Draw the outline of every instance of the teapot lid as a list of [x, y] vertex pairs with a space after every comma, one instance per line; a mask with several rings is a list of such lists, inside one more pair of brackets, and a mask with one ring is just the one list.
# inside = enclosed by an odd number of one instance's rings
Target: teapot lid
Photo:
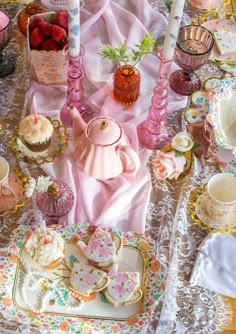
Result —
[[93, 144], [98, 145], [111, 145], [115, 143], [121, 138], [122, 130], [120, 124], [114, 120], [110, 118], [106, 117], [95, 117], [97, 118], [93, 119], [88, 123], [86, 133], [88, 138]]

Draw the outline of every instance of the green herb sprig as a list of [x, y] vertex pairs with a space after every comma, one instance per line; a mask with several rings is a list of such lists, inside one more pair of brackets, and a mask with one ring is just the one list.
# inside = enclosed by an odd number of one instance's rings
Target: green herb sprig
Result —
[[144, 37], [141, 41], [140, 44], [135, 45], [136, 49], [137, 50], [133, 49], [132, 48], [131, 53], [129, 48], [124, 42], [120, 43], [119, 47], [115, 47], [110, 44], [104, 46], [99, 49], [98, 54], [104, 58], [107, 58], [114, 62], [119, 67], [123, 65], [127, 65], [132, 61], [134, 61], [133, 67], [134, 66], [139, 62], [140, 62], [143, 56], [151, 54], [153, 50], [153, 47], [156, 41], [152, 36], [150, 33], [146, 33]]

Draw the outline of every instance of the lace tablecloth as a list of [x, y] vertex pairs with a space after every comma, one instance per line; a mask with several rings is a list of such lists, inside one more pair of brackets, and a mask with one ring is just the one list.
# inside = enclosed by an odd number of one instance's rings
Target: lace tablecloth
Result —
[[[157, 255], [163, 266], [163, 270], [166, 274], [166, 292], [158, 304], [155, 311], [155, 320], [151, 321], [146, 333], [167, 334], [210, 334], [217, 333], [224, 327], [230, 316], [224, 297], [206, 289], [191, 286], [188, 282], [195, 259], [197, 247], [208, 233], [192, 222], [187, 210], [190, 192], [197, 186], [203, 184], [216, 170], [214, 165], [207, 165], [203, 168], [196, 158], [191, 171], [185, 178], [172, 182], [159, 182], [154, 178], [150, 161], [148, 165], [150, 171], [153, 185], [148, 210], [146, 225], [146, 232], [152, 236], [156, 242]], [[15, 126], [19, 123], [24, 107], [25, 94], [29, 87], [26, 46], [26, 38], [19, 32], [16, 20], [15, 21], [12, 37], [7, 49], [16, 56], [18, 65], [14, 74], [0, 80], [1, 89], [0, 100], [0, 116], [6, 121], [6, 128], [0, 138], [0, 154], [8, 159], [10, 164], [19, 164], [9, 146], [9, 139]], [[0, 247], [7, 246], [10, 235], [17, 224], [41, 222], [42, 217], [35, 204], [34, 196], [28, 203], [15, 214], [0, 218]], [[19, 323], [7, 322], [0, 314], [0, 333], [43, 333], [40, 329], [29, 327], [25, 325], [19, 326]], [[173, 132], [179, 132], [183, 126], [182, 110], [178, 110], [169, 116], [169, 122], [172, 127]], [[205, 79], [206, 75], [219, 77], [221, 73], [215, 65], [207, 64], [200, 72], [201, 79]], [[30, 175], [34, 176], [42, 174], [42, 170], [38, 167], [20, 162], [20, 166]], [[165, 1], [149, 1], [154, 8], [168, 17], [168, 11]], [[5, 7], [10, 11], [13, 20], [22, 7], [14, 3]], [[187, 10], [184, 16], [184, 23], [192, 22]]]

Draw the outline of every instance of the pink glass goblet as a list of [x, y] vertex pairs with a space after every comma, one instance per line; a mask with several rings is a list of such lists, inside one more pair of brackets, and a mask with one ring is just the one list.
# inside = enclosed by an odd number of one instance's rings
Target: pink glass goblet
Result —
[[12, 30], [12, 26], [8, 12], [2, 9], [0, 9], [0, 77], [4, 77], [7, 76], [12, 73], [15, 69], [15, 59], [13, 55], [7, 54], [4, 50], [8, 43], [9, 42]]
[[208, 61], [212, 48], [214, 44], [214, 38], [211, 32], [205, 28], [200, 26], [190, 25], [181, 28], [178, 35], [176, 48], [175, 53], [175, 61], [182, 70], [179, 70], [173, 73], [170, 78], [170, 85], [173, 90], [178, 93], [182, 95], [191, 95], [194, 90], [200, 90], [201, 82], [198, 76], [193, 72], [199, 69]]

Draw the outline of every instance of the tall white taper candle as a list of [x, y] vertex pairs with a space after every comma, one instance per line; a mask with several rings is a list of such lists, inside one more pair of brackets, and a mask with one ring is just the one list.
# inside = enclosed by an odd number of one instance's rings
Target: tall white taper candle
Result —
[[68, 12], [69, 16], [68, 20], [69, 20], [68, 28], [69, 46], [69, 52], [70, 56], [75, 57], [79, 55], [80, 51], [80, 0], [68, 0]]
[[162, 58], [166, 61], [171, 61], [173, 58], [176, 45], [176, 41], [177, 39], [181, 21], [182, 19], [183, 11], [185, 3], [185, 0], [173, 0], [171, 8], [171, 10], [168, 22], [167, 30], [162, 51]]

